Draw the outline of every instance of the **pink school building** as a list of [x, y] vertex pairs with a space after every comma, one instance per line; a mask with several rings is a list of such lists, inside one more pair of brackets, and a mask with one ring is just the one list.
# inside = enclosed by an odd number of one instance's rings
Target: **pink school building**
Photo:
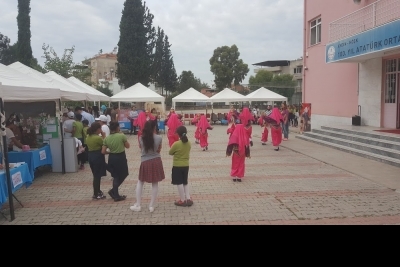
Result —
[[400, 0], [304, 0], [304, 16], [303, 87], [302, 103], [311, 103], [312, 111], [312, 128], [320, 128], [320, 126], [341, 125], [352, 125], [352, 117], [358, 114], [361, 108], [361, 125], [393, 129], [400, 128]]

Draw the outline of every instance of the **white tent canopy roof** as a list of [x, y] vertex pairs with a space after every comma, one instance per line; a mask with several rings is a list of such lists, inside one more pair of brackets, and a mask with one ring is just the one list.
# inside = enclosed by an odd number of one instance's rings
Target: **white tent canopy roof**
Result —
[[75, 77], [71, 77], [67, 79], [67, 80], [75, 84], [84, 88], [88, 91], [97, 96], [98, 100], [95, 101], [110, 101], [110, 97], [92, 87], [85, 83]]
[[61, 99], [64, 101], [79, 101], [86, 100], [86, 93], [83, 93], [74, 87], [66, 85], [65, 84], [54, 79], [53, 78], [33, 69], [19, 62], [16, 62], [9, 65], [8, 67], [13, 69], [19, 72], [27, 75], [33, 78], [47, 83], [50, 87], [57, 88], [61, 91]]
[[164, 103], [164, 97], [160, 95], [152, 90], [150, 88], [146, 87], [140, 83], [136, 83], [136, 84], [124, 90], [123, 90], [110, 98], [110, 101], [115, 102], [160, 102]]
[[2, 85], [0, 89], [0, 95], [3, 100], [6, 101], [31, 102], [41, 100], [56, 100], [60, 99], [61, 95], [60, 89], [40, 80], [31, 77], [5, 65], [0, 64], [0, 82]]
[[287, 97], [285, 97], [274, 92], [263, 87], [262, 87], [251, 93], [246, 96], [247, 101], [287, 101]]
[[248, 101], [245, 96], [238, 93], [228, 88], [225, 88], [225, 89], [214, 95], [210, 98], [210, 101], [214, 103], [215, 102], [229, 102], [244, 101]]
[[175, 102], [211, 102], [210, 99], [210, 98], [203, 94], [193, 88], [190, 88], [173, 98], [172, 99], [173, 104], [174, 106]]
[[49, 72], [45, 73], [45, 75], [50, 77], [59, 83], [64, 85], [64, 87], [60, 87], [62, 91], [66, 91], [72, 94], [76, 94], [80, 96], [82, 98], [79, 100], [83, 100], [96, 101], [97, 97], [94, 96], [92, 92], [89, 92], [85, 89], [76, 85], [68, 80], [62, 76], [52, 71]]

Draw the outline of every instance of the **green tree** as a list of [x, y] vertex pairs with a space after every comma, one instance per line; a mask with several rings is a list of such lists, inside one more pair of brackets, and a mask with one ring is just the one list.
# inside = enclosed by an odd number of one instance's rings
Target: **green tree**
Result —
[[17, 54], [17, 60], [21, 63], [27, 66], [31, 67], [33, 63], [32, 61], [33, 59], [31, 44], [30, 18], [30, 0], [18, 0], [18, 14], [17, 18], [18, 30], [18, 40], [17, 51], [16, 56]]
[[163, 52], [161, 68], [161, 77], [162, 83], [166, 91], [171, 92], [177, 91], [176, 90], [178, 81], [176, 71], [174, 65], [173, 59], [170, 48], [171, 46], [168, 40], [168, 36], [165, 36], [164, 40], [163, 49], [164, 47]]
[[295, 90], [295, 86], [298, 84], [293, 79], [293, 75], [289, 74], [274, 75], [273, 73], [267, 70], [259, 70], [256, 75], [249, 78], [249, 86], [251, 91], [257, 90], [262, 87], [277, 93], [288, 98], [289, 102], [292, 97]]
[[151, 79], [152, 77], [152, 82], [156, 83], [160, 87], [165, 87], [161, 78], [162, 64], [164, 48], [164, 31], [159, 27], [158, 27], [156, 40], [155, 49], [152, 66], [152, 74]]
[[119, 79], [119, 84], [123, 85], [127, 88], [139, 82], [146, 86], [148, 86], [151, 80], [152, 72], [153, 50], [154, 50], [156, 34], [155, 29], [152, 25], [154, 16], [150, 12], [145, 2], [143, 4], [141, 0], [126, 0], [124, 6], [120, 23], [120, 37], [118, 45], [117, 61], [118, 59], [116, 75]]
[[64, 52], [61, 58], [60, 58], [51, 46], [50, 48], [49, 45], [43, 44], [42, 48], [44, 53], [43, 57], [45, 60], [44, 65], [44, 72], [53, 71], [67, 79], [72, 76], [74, 68], [76, 64], [73, 61], [73, 54], [76, 48], [73, 46], [69, 49], [64, 49]]
[[274, 76], [268, 89], [288, 98], [289, 103], [295, 91], [295, 86], [297, 85], [296, 81], [293, 80], [293, 75], [289, 74], [283, 74], [281, 75], [276, 75]]
[[264, 70], [260, 69], [256, 74], [255, 76], [250, 76], [249, 81], [249, 89], [252, 91], [259, 89], [259, 88], [264, 86], [265, 87], [264, 85], [268, 84], [272, 81], [274, 74], [271, 72], [267, 70]]
[[197, 90], [199, 90], [202, 88], [202, 84], [200, 80], [201, 79], [196, 78], [192, 71], [182, 71], [182, 72], [178, 79], [178, 87], [177, 92], [180, 93], [181, 93], [192, 87], [193, 88]]
[[6, 36], [0, 33], [0, 63], [6, 65], [12, 64], [13, 63], [17, 61], [16, 55], [17, 45], [18, 44], [10, 45], [10, 39]]
[[248, 65], [244, 63], [242, 59], [239, 59], [240, 54], [237, 45], [232, 45], [231, 47], [225, 46], [219, 47], [215, 49], [213, 55], [209, 61], [211, 66], [210, 71], [214, 74], [215, 78], [214, 82], [219, 90], [226, 88], [231, 88], [232, 82], [236, 85], [240, 84], [246, 76], [249, 71]]

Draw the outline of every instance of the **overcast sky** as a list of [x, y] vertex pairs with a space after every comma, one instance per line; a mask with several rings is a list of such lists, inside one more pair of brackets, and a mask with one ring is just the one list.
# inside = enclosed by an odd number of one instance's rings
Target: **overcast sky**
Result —
[[[183, 0], [147, 0], [146, 3], [154, 17], [153, 25], [163, 29], [169, 40], [176, 70], [178, 76], [184, 71], [192, 71], [196, 77], [209, 85], [213, 84], [214, 77], [210, 70], [209, 60], [217, 47], [237, 45], [240, 53], [240, 58], [248, 65], [250, 70], [243, 83], [248, 83], [249, 76], [254, 75], [254, 68], [253, 64], [269, 60], [293, 60], [302, 56], [302, 49], [303, 29], [302, 25], [303, 13], [303, 1], [299, 0]], [[75, 46], [74, 61], [77, 63], [98, 53], [101, 48], [105, 52], [111, 52], [116, 47], [119, 40], [119, 25], [125, 0], [31, 0], [31, 44], [34, 57], [43, 65], [43, 53], [42, 46], [45, 42], [61, 56], [66, 48]], [[16, 42], [18, 30], [17, 25], [18, 2], [14, 0], [0, 0], [0, 33], [9, 37], [12, 45]]]

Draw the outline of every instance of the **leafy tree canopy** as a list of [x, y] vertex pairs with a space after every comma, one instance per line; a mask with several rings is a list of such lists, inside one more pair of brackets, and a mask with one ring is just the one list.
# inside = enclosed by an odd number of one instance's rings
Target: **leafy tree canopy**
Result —
[[178, 88], [177, 90], [178, 94], [179, 94], [187, 90], [192, 87], [193, 88], [197, 90], [199, 90], [201, 89], [203, 84], [201, 83], [200, 79], [196, 78], [193, 73], [192, 71], [182, 71], [182, 72], [178, 79]]
[[235, 45], [230, 46], [232, 47], [226, 46], [219, 47], [214, 50], [213, 56], [209, 60], [211, 66], [210, 70], [215, 76], [215, 82], [217, 89], [221, 90], [225, 88], [231, 88], [232, 82], [236, 85], [240, 84], [247, 75], [249, 71], [248, 65], [244, 63], [242, 59], [239, 59], [240, 54], [237, 46]]
[[249, 78], [249, 86], [251, 91], [257, 90], [262, 87], [266, 88], [288, 98], [289, 102], [292, 97], [294, 93], [297, 83], [293, 79], [293, 75], [289, 74], [273, 75], [275, 74], [267, 70], [259, 70], [256, 75]]
[[10, 44], [10, 39], [6, 36], [0, 33], [0, 63], [6, 65], [12, 64], [13, 63], [17, 61], [16, 54], [17, 44], [11, 45]]

